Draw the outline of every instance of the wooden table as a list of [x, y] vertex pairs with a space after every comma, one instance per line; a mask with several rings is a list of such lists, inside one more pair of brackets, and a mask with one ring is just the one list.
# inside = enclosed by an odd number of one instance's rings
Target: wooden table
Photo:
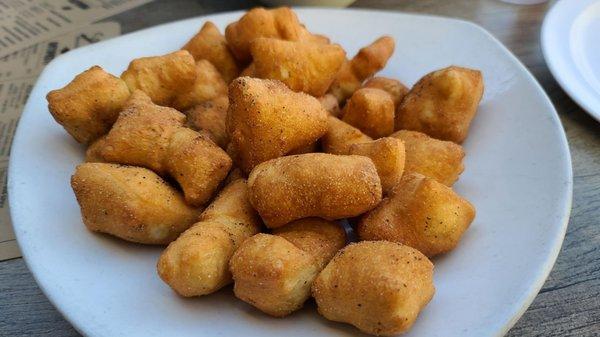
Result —
[[[507, 336], [600, 336], [600, 124], [590, 117], [567, 96], [552, 77], [543, 59], [539, 43], [540, 25], [550, 4], [527, 6], [510, 5], [494, 0], [421, 0], [403, 1], [365, 0], [357, 2], [352, 6], [421, 13], [461, 18], [476, 22], [494, 34], [529, 68], [550, 96], [558, 111], [569, 140], [574, 170], [574, 193], [573, 208], [566, 238], [555, 266], [543, 288], [529, 309]], [[48, 301], [37, 286], [21, 258], [0, 263], [0, 336], [80, 336]], [[124, 33], [167, 22], [210, 13], [244, 8], [259, 5], [250, 1], [228, 1], [173, 0], [154, 2], [108, 19], [121, 22]]]

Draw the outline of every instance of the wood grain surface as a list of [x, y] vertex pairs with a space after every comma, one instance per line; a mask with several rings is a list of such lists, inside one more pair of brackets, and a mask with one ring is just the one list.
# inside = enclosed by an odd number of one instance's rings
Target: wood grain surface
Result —
[[[590, 117], [568, 97], [553, 78], [542, 57], [539, 41], [541, 23], [546, 12], [553, 2], [529, 6], [510, 5], [496, 0], [423, 0], [403, 1], [365, 0], [356, 2], [352, 7], [373, 8], [447, 16], [469, 20], [481, 25], [502, 41], [532, 72], [550, 96], [558, 111], [567, 134], [572, 155], [574, 172], [574, 200], [567, 236], [555, 266], [543, 288], [531, 306], [509, 333], [509, 337], [552, 336], [600, 336], [600, 124]], [[0, 336], [80, 336], [49, 302], [37, 286], [21, 258], [0, 263]], [[260, 4], [250, 1], [234, 1], [167, 0], [154, 2], [107, 19], [121, 22], [124, 33], [172, 21], [205, 14], [252, 7]]]

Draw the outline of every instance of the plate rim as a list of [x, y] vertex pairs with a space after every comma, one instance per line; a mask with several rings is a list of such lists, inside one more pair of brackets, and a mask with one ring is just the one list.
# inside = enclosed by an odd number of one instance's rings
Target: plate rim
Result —
[[[571, 8], [580, 7], [587, 8], [595, 3], [600, 4], [599, 0], [560, 0], [552, 6], [546, 15], [543, 21], [540, 32], [540, 44], [543, 57], [553, 77], [570, 98], [592, 117], [600, 123], [600, 105], [596, 106], [587, 102], [586, 96], [598, 95], [586, 85], [581, 86], [587, 94], [585, 96], [570, 83], [567, 74], [569, 74], [573, 77], [581, 77], [578, 71], [573, 69], [571, 64], [573, 63], [571, 58], [565, 58], [552, 41], [552, 32], [560, 26], [556, 24], [559, 19], [559, 12], [565, 8]], [[575, 17], [568, 17], [570, 30], [574, 21], [582, 12], [580, 10]], [[559, 60], [569, 64], [569, 68], [562, 67], [558, 64]]]
[[[552, 247], [545, 261], [538, 269], [534, 281], [529, 284], [526, 297], [522, 299], [518, 305], [511, 307], [512, 314], [494, 336], [500, 337], [506, 334], [522, 316], [537, 296], [550, 273], [560, 252], [566, 233], [572, 208], [573, 194], [573, 180], [572, 159], [565, 131], [554, 105], [546, 92], [528, 68], [499, 40], [484, 28], [472, 22], [456, 18], [425, 14], [403, 12], [364, 8], [347, 8], [343, 9], [318, 7], [292, 7], [297, 13], [306, 12], [335, 11], [341, 13], [349, 11], [375, 13], [379, 15], [421, 17], [461, 24], [476, 30], [497, 44], [513, 62], [526, 76], [527, 80], [533, 84], [542, 95], [545, 103], [552, 112], [549, 116], [557, 126], [559, 130], [560, 143], [565, 157], [563, 164], [567, 178], [564, 197], [565, 202], [560, 212], [562, 219], [555, 221], [561, 225], [557, 229], [560, 233], [553, 238]], [[37, 266], [27, 257], [32, 253], [22, 243], [21, 234], [22, 225], [17, 225], [13, 222], [17, 242], [23, 254], [23, 259], [39, 287], [58, 312], [72, 325], [75, 330], [84, 336], [94, 336], [94, 332], [86, 331], [86, 327], [80, 325], [78, 319], [67, 314], [67, 310], [60, 305], [60, 297], [50, 291], [41, 280]], [[150, 30], [158, 30], [166, 26], [201, 19], [209, 19], [216, 16], [246, 13], [246, 10], [237, 10], [196, 16], [164, 23], [135, 31], [71, 51], [65, 54], [77, 53], [77, 51], [86, 48], [97, 48], [109, 43], [114, 40], [129, 38], [134, 35], [146, 33]], [[10, 160], [7, 175], [8, 196], [11, 219], [20, 211], [11, 198], [12, 192], [18, 188], [14, 178], [17, 171], [15, 161]], [[18, 124], [11, 147], [11, 157], [21, 140], [27, 136], [20, 123]], [[49, 63], [38, 78], [42, 78], [43, 74], [55, 64], [61, 62], [66, 56], [62, 54]], [[34, 113], [29, 111], [31, 102], [29, 97], [22, 113]], [[37, 81], [32, 90], [35, 90], [39, 83]]]

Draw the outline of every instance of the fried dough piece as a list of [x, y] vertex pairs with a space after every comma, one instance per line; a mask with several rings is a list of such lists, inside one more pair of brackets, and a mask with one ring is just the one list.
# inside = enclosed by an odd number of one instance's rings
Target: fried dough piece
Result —
[[337, 97], [339, 102], [342, 103], [358, 89], [360, 88], [363, 81], [372, 76], [377, 72], [384, 68], [387, 62], [393, 53], [395, 48], [395, 43], [392, 37], [384, 36], [379, 38], [368, 46], [361, 48], [357, 54], [350, 60], [345, 62], [338, 73], [329, 91], [331, 93]]
[[405, 143], [406, 154], [405, 173], [419, 173], [434, 179], [443, 184], [451, 186], [457, 181], [459, 176], [464, 170], [463, 160], [465, 153], [461, 145], [448, 141], [444, 141], [432, 138], [423, 133], [405, 130], [400, 130], [389, 136], [401, 140]]
[[232, 165], [232, 161], [227, 154], [207, 137], [187, 128], [180, 128], [173, 133], [170, 139], [168, 156], [166, 160], [168, 172], [180, 185], [184, 193], [186, 201], [193, 205], [202, 205], [206, 203], [218, 189], [219, 185], [226, 177]]
[[320, 140], [323, 152], [334, 154], [348, 154], [350, 150], [351, 145], [359, 143], [369, 142], [373, 139], [360, 131], [360, 130], [333, 116], [328, 116], [328, 128], [326, 133]]
[[346, 241], [345, 232], [337, 223], [317, 218], [300, 219], [273, 231], [274, 235], [264, 234], [258, 234], [245, 241], [235, 253], [230, 261], [230, 268], [234, 281], [234, 294], [240, 299], [256, 307], [267, 314], [278, 317], [283, 317], [302, 307], [303, 303], [310, 297], [310, 288], [315, 277], [339, 249], [343, 247]]
[[250, 63], [247, 67], [243, 69], [239, 76], [240, 77], [255, 77], [255, 67], [254, 63]]
[[214, 292], [233, 281], [229, 269], [229, 261], [234, 252], [246, 239], [259, 232], [261, 224], [260, 220], [248, 201], [246, 182], [242, 179], [234, 181], [224, 188], [217, 197], [202, 214], [199, 221], [173, 241], [160, 256], [157, 265], [157, 271], [162, 280], [181, 296], [188, 297], [206, 295]]
[[318, 99], [322, 105], [325, 110], [329, 112], [330, 115], [336, 117], [340, 117], [341, 113], [340, 107], [336, 97], [334, 95], [330, 94], [326, 94], [326, 95], [319, 97]]
[[94, 66], [75, 77], [72, 81], [63, 88], [51, 91], [46, 96], [49, 110], [56, 121], [63, 126], [68, 133], [79, 143], [88, 144], [107, 133], [117, 118], [120, 111], [129, 97], [130, 93], [128, 88], [124, 81], [106, 72], [100, 66]]
[[187, 126], [197, 131], [202, 130], [208, 131], [210, 139], [222, 148], [225, 149], [229, 142], [229, 138], [226, 129], [227, 110], [229, 105], [229, 101], [227, 96], [221, 96], [212, 100], [206, 101], [195, 106], [187, 112]]
[[181, 49], [189, 51], [196, 61], [206, 60], [213, 64], [222, 76], [226, 83], [230, 82], [239, 75], [240, 69], [234, 57], [229, 48], [226, 40], [219, 30], [211, 21], [207, 21], [202, 27], [199, 32], [190, 39]]
[[382, 36], [368, 46], [361, 48], [351, 61], [351, 66], [356, 77], [362, 81], [372, 76], [377, 72], [384, 68], [395, 49], [395, 43], [393, 38], [389, 36]]
[[292, 243], [297, 247], [311, 255], [317, 265], [319, 270], [323, 269], [326, 265], [341, 248], [346, 244], [346, 235], [344, 229], [338, 223], [320, 218], [304, 218], [290, 223], [282, 227], [276, 228], [272, 230], [272, 234], [283, 238]]
[[389, 94], [392, 99], [395, 108], [397, 108], [404, 97], [405, 97], [409, 90], [404, 84], [397, 80], [385, 77], [374, 77], [364, 82], [363, 88], [374, 88], [383, 90]]
[[230, 137], [229, 151], [238, 167], [248, 174], [258, 163], [285, 155], [299, 148], [315, 143], [327, 131], [327, 114], [317, 99], [303, 93], [296, 93], [292, 91], [279, 81], [241, 77], [231, 82], [229, 95], [230, 103], [227, 119], [227, 130]]
[[254, 67], [254, 75], [260, 78], [280, 80], [291, 89], [297, 92], [304, 92], [316, 97], [324, 95], [330, 86], [345, 59], [345, 51], [338, 45], [310, 43], [312, 42], [288, 41], [271, 38], [257, 38], [251, 42], [251, 51]]
[[235, 167], [233, 167], [230, 171], [228, 175], [224, 181], [223, 180], [223, 185], [228, 185], [232, 182], [239, 179], [244, 179], [246, 178], [243, 173], [239, 168]]
[[167, 158], [170, 138], [175, 131], [183, 126], [186, 116], [172, 108], [155, 105], [143, 91], [134, 91], [113, 127], [107, 135], [100, 153], [103, 158], [109, 162], [146, 167], [163, 176], [167, 173], [165, 158]]
[[190, 92], [194, 86], [197, 74], [194, 59], [188, 51], [181, 50], [161, 56], [145, 57], [132, 60], [127, 70], [122, 73], [121, 77], [127, 84], [131, 92], [136, 90], [140, 90], [147, 94], [155, 104], [163, 106], [171, 106], [178, 95], [184, 94]]
[[400, 181], [404, 172], [405, 160], [405, 150], [404, 143], [399, 139], [388, 137], [364, 143], [359, 143], [351, 145], [349, 152], [350, 155], [361, 155], [370, 158], [373, 162], [376, 168], [381, 181], [383, 192], [386, 196]]
[[186, 202], [192, 205], [199, 206], [207, 202], [216, 190], [219, 184], [226, 176], [232, 164], [230, 157], [206, 136], [184, 127], [185, 116], [181, 113], [174, 109], [153, 104], [148, 97], [142, 91], [136, 91], [132, 95], [130, 100], [106, 138], [103, 147], [100, 152], [102, 157], [109, 162], [141, 166], [149, 168], [162, 175], [169, 175], [178, 182], [184, 192]]
[[416, 173], [412, 173], [404, 176], [388, 198], [384, 199], [378, 206], [363, 217], [358, 225], [357, 232], [361, 240], [385, 240], [405, 244], [419, 250], [429, 258], [450, 251], [456, 247], [460, 239], [475, 217], [475, 209], [471, 203], [461, 197], [448, 187], [432, 179]]
[[190, 91], [180, 93], [175, 99], [173, 103], [173, 107], [181, 111], [184, 111], [200, 103], [214, 99], [221, 96], [226, 96], [228, 93], [228, 89], [227, 84], [221, 76], [217, 69], [207, 60], [200, 60], [196, 62], [196, 78], [193, 86]]
[[78, 166], [71, 179], [71, 185], [81, 209], [83, 221], [87, 228], [94, 231], [110, 234], [128, 241], [146, 244], [167, 244], [178, 237], [180, 233], [190, 227], [195, 221], [200, 211], [185, 204], [184, 200], [180, 193], [152, 171], [144, 168], [103, 163], [85, 163]]
[[404, 245], [384, 241], [370, 242], [364, 241], [349, 245], [339, 252], [318, 276], [312, 286], [312, 293], [318, 306], [319, 313], [329, 320], [348, 323], [369, 334], [387, 336], [395, 335], [409, 330], [417, 318], [419, 313], [433, 297], [435, 290], [433, 283], [433, 264], [421, 252]]
[[434, 138], [462, 143], [467, 136], [470, 124], [476, 113], [478, 106], [483, 94], [483, 79], [480, 71], [456, 66], [451, 66], [428, 74], [419, 80], [409, 92], [403, 100], [397, 111], [395, 122], [395, 130], [404, 129], [417, 131], [425, 133]]
[[105, 161], [101, 154], [102, 149], [105, 145], [105, 142], [106, 136], [102, 136], [89, 145], [87, 149], [86, 148], [85, 158], [85, 162], [96, 162], [100, 163]]
[[300, 23], [295, 13], [289, 7], [282, 7], [271, 9], [267, 9], [260, 7], [249, 10], [239, 20], [228, 25], [225, 31], [225, 36], [232, 52], [239, 62], [246, 63], [251, 60], [250, 45], [253, 40], [260, 37], [275, 38], [283, 40], [296, 41], [314, 38]]
[[376, 139], [390, 135], [394, 130], [394, 106], [393, 101], [389, 94], [383, 90], [372, 88], [363, 88], [356, 91], [347, 102], [343, 110], [343, 121], [359, 129], [367, 135]]
[[309, 217], [317, 217], [332, 220], [360, 215], [376, 206], [381, 199], [382, 195], [381, 183], [376, 168], [371, 159], [363, 156], [348, 156], [319, 153], [312, 153], [299, 155], [282, 157], [265, 162], [256, 166], [249, 176], [248, 182], [250, 199], [251, 203], [261, 216], [267, 227], [272, 228], [280, 227], [294, 220]]

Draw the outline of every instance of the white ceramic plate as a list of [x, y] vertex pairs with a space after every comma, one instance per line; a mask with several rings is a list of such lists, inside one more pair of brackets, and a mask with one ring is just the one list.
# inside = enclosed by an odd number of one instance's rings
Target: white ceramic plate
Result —
[[[565, 233], [571, 204], [572, 180], [570, 156], [564, 132], [551, 102], [529, 72], [500, 43], [484, 30], [470, 23], [442, 18], [372, 11], [301, 9], [297, 13], [312, 31], [326, 34], [343, 45], [351, 55], [383, 33], [396, 38], [397, 50], [382, 74], [395, 77], [411, 85], [426, 72], [453, 64], [483, 69], [487, 90], [466, 143], [466, 169], [455, 189], [477, 206], [477, 217], [456, 250], [436, 260], [435, 281], [437, 293], [407, 336], [501, 336], [514, 324], [539, 291], [557, 256]], [[68, 83], [76, 74], [97, 63], [113, 74], [120, 74], [132, 58], [166, 53], [182, 46], [208, 18], [222, 28], [242, 14], [237, 12], [192, 19], [148, 29], [67, 53], [49, 64], [31, 94], [15, 137], [9, 175], [9, 197], [16, 234], [25, 258], [39, 285], [51, 301], [78, 330], [89, 336], [313, 336], [336, 336], [361, 335], [357, 330], [347, 325], [329, 322], [317, 315], [313, 304], [285, 319], [270, 318], [233, 297], [230, 287], [213, 295], [195, 299], [183, 299], [175, 295], [157, 276], [154, 265], [162, 249], [128, 243], [87, 231], [82, 224], [79, 209], [69, 185], [70, 175], [83, 158], [84, 148], [73, 141], [52, 119], [46, 108], [45, 93]]]
[[542, 28], [541, 42], [543, 54], [551, 72], [561, 86], [569, 95], [575, 101], [596, 119], [600, 122], [600, 0], [563, 0], [554, 5], [545, 18]]

